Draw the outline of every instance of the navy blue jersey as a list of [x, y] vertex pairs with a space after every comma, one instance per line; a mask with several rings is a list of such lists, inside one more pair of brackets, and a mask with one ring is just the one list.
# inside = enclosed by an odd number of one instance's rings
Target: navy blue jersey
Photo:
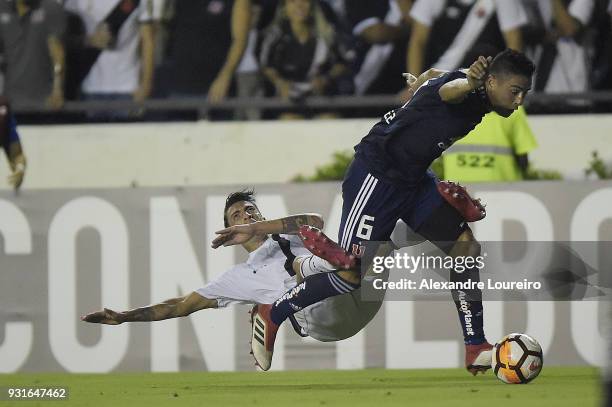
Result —
[[388, 112], [370, 131], [355, 148], [357, 158], [362, 159], [368, 166], [372, 174], [381, 179], [396, 184], [414, 186], [421, 180], [431, 163], [456, 141], [469, 133], [491, 109], [487, 98], [483, 91], [472, 91], [462, 103], [450, 104], [442, 101], [438, 91], [442, 85], [456, 79], [467, 77], [463, 71], [453, 71], [427, 82], [419, 88], [411, 100], [400, 108]]
[[5, 151], [8, 157], [10, 149], [10, 145], [15, 142], [20, 142], [19, 133], [18, 135], [15, 119], [10, 109], [8, 102], [4, 97], [0, 97], [0, 145]]

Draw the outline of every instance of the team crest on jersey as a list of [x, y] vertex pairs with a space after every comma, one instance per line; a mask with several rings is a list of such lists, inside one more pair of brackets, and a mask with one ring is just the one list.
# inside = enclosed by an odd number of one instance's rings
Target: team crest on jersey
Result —
[[365, 251], [365, 246], [364, 246], [357, 244], [353, 243], [355, 244], [352, 244], [352, 250], [351, 252], [355, 257], [360, 258], [362, 257]]

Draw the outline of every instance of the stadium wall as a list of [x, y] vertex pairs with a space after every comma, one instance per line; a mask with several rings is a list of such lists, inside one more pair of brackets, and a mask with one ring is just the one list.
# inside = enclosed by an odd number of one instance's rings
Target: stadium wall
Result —
[[[255, 184], [285, 182], [298, 174], [312, 174], [316, 166], [329, 162], [333, 152], [351, 149], [367, 132], [375, 119], [355, 120], [269, 122], [213, 123], [204, 121], [195, 123], [167, 123], [48, 126], [21, 126], [20, 130], [28, 160], [28, 168], [24, 188], [71, 188], [94, 187], [227, 185], [240, 183]], [[541, 146], [531, 155], [536, 168], [557, 169], [569, 179], [584, 179], [584, 169], [590, 160], [592, 151], [598, 150], [604, 160], [612, 158], [610, 134], [612, 127], [612, 115], [530, 116], [530, 122]], [[7, 168], [3, 156], [0, 168]], [[5, 182], [0, 188], [8, 188]]]
[[[145, 305], [192, 291], [247, 257], [241, 248], [210, 249], [214, 231], [222, 228], [222, 211], [226, 194], [238, 187], [26, 189], [18, 195], [0, 190], [0, 372], [36, 371], [102, 372], [117, 371], [254, 370], [248, 351], [249, 329], [246, 305], [220, 310], [206, 310], [180, 320], [108, 326], [81, 323], [78, 316], [105, 306], [118, 310]], [[450, 301], [441, 297], [435, 301], [386, 301], [381, 311], [365, 330], [345, 342], [323, 343], [298, 337], [285, 327], [277, 342], [273, 370], [326, 368], [349, 369], [372, 367], [402, 368], [462, 366], [463, 349], [456, 312]], [[488, 218], [473, 225], [479, 240], [566, 241], [612, 241], [612, 182], [547, 182], [473, 186], [474, 194], [488, 203]], [[540, 340], [548, 365], [598, 365], [604, 362], [601, 329], [603, 303], [596, 301], [554, 302], [486, 302], [485, 307], [486, 331], [492, 341], [511, 331], [527, 332]], [[272, 184], [258, 186], [260, 209], [269, 219], [299, 212], [319, 212], [327, 219], [326, 230], [332, 237], [338, 229], [341, 206], [340, 183]], [[100, 178], [128, 167], [113, 167], [115, 151], [103, 151], [106, 163], [98, 166]], [[602, 270], [612, 264], [612, 252], [600, 249], [596, 257]], [[247, 147], [231, 154], [238, 161], [248, 151]], [[170, 143], [167, 151], [159, 151], [159, 157], [171, 155]], [[141, 160], [134, 152], [134, 162]]]

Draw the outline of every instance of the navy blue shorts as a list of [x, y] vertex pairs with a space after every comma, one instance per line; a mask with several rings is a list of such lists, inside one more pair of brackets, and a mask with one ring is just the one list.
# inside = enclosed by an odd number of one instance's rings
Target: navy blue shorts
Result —
[[416, 188], [401, 187], [378, 179], [371, 174], [361, 160], [355, 159], [348, 170], [342, 186], [343, 198], [343, 205], [341, 222], [338, 239], [339, 244], [346, 250], [358, 254], [360, 241], [388, 241], [399, 219], [403, 220], [408, 226], [415, 230], [431, 215], [433, 211], [444, 202], [436, 187], [436, 176], [429, 170]]

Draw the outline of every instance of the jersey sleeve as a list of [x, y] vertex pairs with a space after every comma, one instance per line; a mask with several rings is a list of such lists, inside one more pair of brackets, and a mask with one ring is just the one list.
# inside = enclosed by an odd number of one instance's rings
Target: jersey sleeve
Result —
[[425, 83], [429, 83], [434, 86], [435, 86], [439, 89], [441, 87], [445, 84], [457, 79], [464, 79], [467, 77], [466, 73], [461, 70], [451, 71], [447, 72], [436, 78], [430, 80]]
[[217, 304], [218, 308], [224, 308], [232, 304], [247, 304], [255, 302], [251, 295], [251, 291], [244, 285], [249, 283], [243, 279], [243, 275], [239, 271], [239, 267], [235, 266], [221, 274], [216, 278], [195, 291], [200, 295], [205, 298], [213, 300], [217, 300]]
[[523, 107], [520, 107], [508, 120], [512, 120], [511, 137], [515, 154], [520, 155], [527, 154], [534, 150], [537, 146], [537, 141], [529, 125], [525, 111]]
[[527, 15], [523, 6], [520, 1], [497, 0], [496, 2], [498, 23], [499, 23], [500, 29], [503, 32], [515, 29], [528, 23]]
[[413, 97], [409, 102], [411, 105], [413, 102], [419, 103], [418, 101], [427, 95], [437, 94], [442, 86], [447, 83], [457, 79], [465, 78], [466, 74], [460, 70], [453, 71], [447, 72], [438, 77], [429, 80], [424, 83], [418, 88]]

